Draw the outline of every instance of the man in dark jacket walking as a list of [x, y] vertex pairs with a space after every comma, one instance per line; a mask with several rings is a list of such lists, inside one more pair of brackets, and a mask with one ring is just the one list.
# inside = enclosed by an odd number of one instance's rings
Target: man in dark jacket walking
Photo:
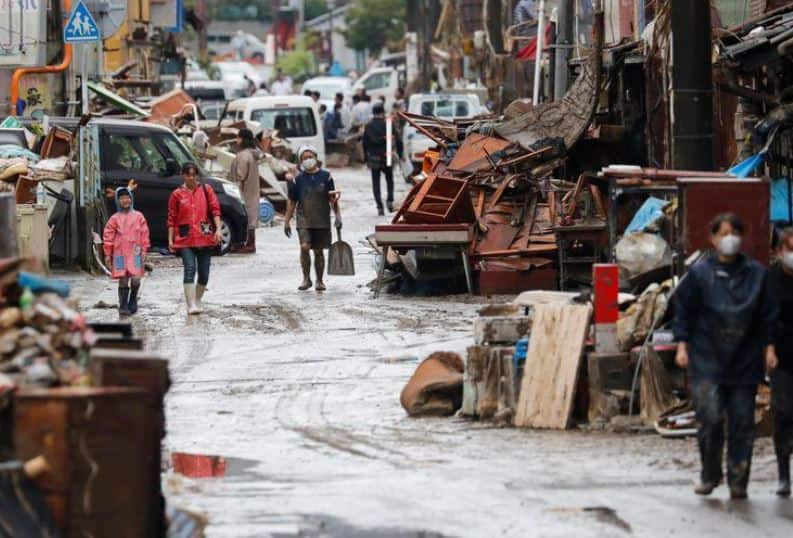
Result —
[[[385, 177], [387, 189], [387, 198], [386, 202], [389, 212], [394, 211], [394, 192], [393, 167], [387, 165], [387, 126], [383, 104], [377, 103], [373, 108], [373, 118], [365, 127], [363, 138], [363, 149], [366, 162], [371, 171], [373, 195], [378, 209], [378, 215], [383, 216], [384, 212], [381, 191], [380, 175], [381, 171]], [[392, 138], [394, 145], [393, 149], [399, 149], [395, 146], [400, 142], [392, 127]]]
[[692, 267], [677, 289], [674, 331], [678, 347], [676, 362], [681, 368], [688, 368], [693, 400], [699, 425], [698, 438], [702, 466], [701, 482], [694, 491], [699, 495], [709, 495], [723, 479], [722, 462], [724, 443], [724, 416], [727, 421], [727, 476], [731, 498], [746, 498], [755, 432], [754, 410], [757, 387], [764, 377], [764, 359], [771, 369], [776, 360], [773, 343], [776, 309], [769, 295], [766, 269], [740, 252], [744, 227], [739, 218], [732, 214], [721, 214], [711, 223], [711, 239], [716, 253]]
[[782, 232], [779, 244], [778, 254], [779, 262], [770, 269], [769, 278], [772, 295], [779, 302], [779, 316], [775, 329], [775, 347], [779, 363], [771, 374], [771, 404], [774, 417], [774, 442], [778, 465], [779, 483], [777, 494], [781, 497], [789, 497], [791, 493], [790, 463], [793, 452], [793, 228], [788, 228]]

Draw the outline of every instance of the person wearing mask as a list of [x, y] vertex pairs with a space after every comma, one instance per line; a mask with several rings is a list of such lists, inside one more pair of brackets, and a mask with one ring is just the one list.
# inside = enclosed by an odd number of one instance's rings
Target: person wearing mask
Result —
[[246, 243], [236, 251], [242, 253], [256, 253], [256, 229], [258, 225], [259, 209], [259, 203], [261, 192], [258, 164], [260, 153], [252, 131], [246, 128], [241, 128], [238, 132], [236, 140], [237, 153], [229, 169], [229, 180], [239, 185], [245, 205], [248, 219]]
[[779, 301], [779, 315], [774, 335], [774, 342], [778, 363], [770, 375], [771, 383], [771, 403], [774, 419], [774, 443], [778, 466], [779, 482], [777, 493], [780, 497], [789, 497], [791, 493], [790, 460], [793, 450], [793, 227], [782, 231], [778, 248], [778, 263], [769, 270], [769, 280], [773, 296]]
[[284, 232], [288, 238], [292, 235], [291, 222], [293, 215], [297, 214], [297, 228], [300, 247], [300, 258], [303, 280], [298, 289], [304, 291], [312, 288], [311, 273], [311, 251], [314, 251], [314, 264], [316, 280], [315, 290], [319, 292], [326, 290], [323, 277], [325, 265], [324, 249], [330, 248], [332, 238], [330, 213], [332, 209], [335, 215], [335, 226], [339, 231], [342, 226], [341, 214], [338, 201], [339, 195], [335, 188], [333, 179], [328, 171], [321, 168], [316, 149], [307, 145], [300, 148], [297, 153], [300, 173], [288, 186], [288, 205], [285, 217]]
[[[387, 207], [389, 212], [393, 211], [394, 192], [393, 167], [387, 165], [387, 125], [383, 105], [378, 103], [373, 107], [374, 117], [366, 126], [362, 140], [365, 160], [371, 172], [373, 194], [376, 204], [379, 216], [383, 216], [384, 212], [381, 191], [380, 177], [381, 173], [385, 176], [387, 191]], [[394, 149], [398, 139], [392, 129]]]
[[710, 225], [711, 241], [716, 252], [693, 266], [678, 286], [675, 296], [674, 336], [678, 344], [676, 359], [678, 367], [687, 368], [698, 424], [698, 441], [702, 465], [701, 480], [695, 491], [698, 495], [708, 495], [721, 483], [723, 476], [722, 462], [725, 439], [725, 418], [727, 433], [727, 479], [732, 499], [746, 499], [755, 433], [755, 399], [758, 385], [764, 379], [764, 367], [773, 368], [777, 361], [773, 341], [776, 318], [775, 304], [770, 295], [766, 268], [740, 251], [745, 227], [737, 215], [726, 213], [717, 216]]
[[184, 292], [188, 315], [199, 314], [203, 312], [201, 301], [208, 285], [211, 261], [211, 253], [221, 242], [221, 215], [219, 202], [216, 194], [212, 188], [199, 181], [199, 170], [196, 164], [189, 162], [182, 167], [183, 184], [172, 192], [169, 199], [167, 221], [169, 250], [179, 254], [182, 259]]
[[147, 220], [141, 212], [135, 210], [132, 189], [125, 187], [115, 189], [115, 201], [117, 212], [110, 217], [103, 231], [103, 248], [106, 266], [110, 269], [112, 278], [118, 280], [119, 314], [123, 316], [137, 313], [138, 308], [138, 295], [142, 278], [144, 274], [147, 253], [150, 246], [150, 236]]
[[272, 82], [271, 87], [272, 95], [277, 96], [284, 96], [292, 94], [292, 83], [283, 73], [279, 68], [276, 75], [276, 79]]

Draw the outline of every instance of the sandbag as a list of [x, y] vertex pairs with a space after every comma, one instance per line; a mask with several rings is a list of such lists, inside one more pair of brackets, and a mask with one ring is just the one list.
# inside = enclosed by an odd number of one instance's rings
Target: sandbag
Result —
[[403, 407], [410, 416], [446, 416], [454, 414], [462, 405], [464, 364], [462, 359], [457, 353], [441, 352], [435, 352], [420, 363], [413, 375], [402, 391], [400, 400]]

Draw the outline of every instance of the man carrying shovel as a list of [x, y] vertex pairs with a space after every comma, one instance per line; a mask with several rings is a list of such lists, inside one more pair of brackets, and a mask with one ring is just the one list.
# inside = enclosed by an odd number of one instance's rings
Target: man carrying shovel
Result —
[[335, 226], [339, 231], [342, 226], [341, 214], [338, 202], [340, 194], [336, 191], [333, 179], [328, 171], [321, 168], [316, 149], [307, 145], [300, 148], [297, 154], [300, 172], [294, 180], [289, 183], [288, 194], [289, 200], [285, 218], [284, 231], [287, 237], [292, 236], [291, 223], [292, 217], [297, 213], [297, 228], [300, 245], [300, 259], [304, 282], [297, 288], [302, 291], [310, 289], [313, 285], [310, 277], [311, 263], [310, 251], [314, 251], [314, 264], [316, 279], [315, 289], [323, 292], [326, 288], [323, 281], [325, 265], [324, 249], [330, 249], [332, 238], [330, 214], [332, 208], [335, 215]]

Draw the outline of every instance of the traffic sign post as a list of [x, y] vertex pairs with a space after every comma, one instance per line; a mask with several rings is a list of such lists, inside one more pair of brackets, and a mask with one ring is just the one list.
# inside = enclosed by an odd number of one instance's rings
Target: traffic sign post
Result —
[[91, 13], [82, 0], [79, 0], [72, 10], [67, 23], [64, 27], [64, 43], [79, 43], [99, 41], [101, 38], [99, 27]]
[[[79, 0], [74, 6], [64, 27], [64, 43], [76, 44], [94, 42], [99, 42], [101, 48], [101, 32], [93, 16], [82, 0]], [[86, 67], [87, 55], [84, 49], [81, 66], [81, 89], [82, 113], [86, 115], [89, 111], [88, 102], [87, 77], [87, 71]]]

